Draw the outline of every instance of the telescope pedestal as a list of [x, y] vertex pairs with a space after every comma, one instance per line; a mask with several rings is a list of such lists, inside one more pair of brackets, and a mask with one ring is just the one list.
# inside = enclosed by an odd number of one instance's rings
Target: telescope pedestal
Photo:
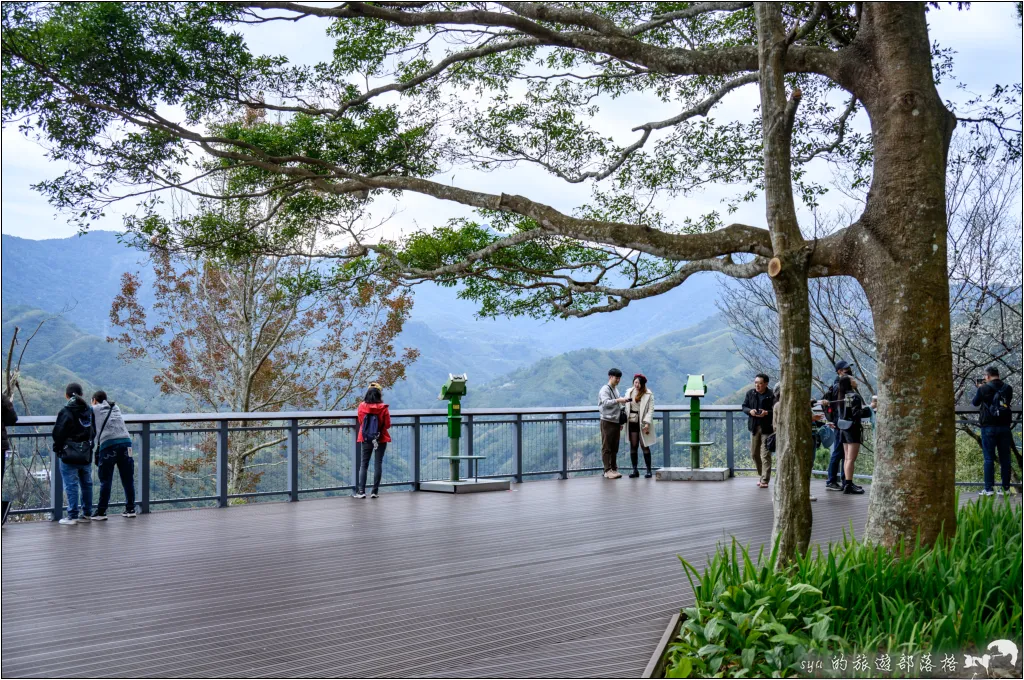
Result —
[[656, 481], [727, 481], [729, 474], [728, 468], [699, 468], [695, 469], [686, 467], [669, 467], [659, 469], [655, 471], [655, 477]]
[[492, 491], [509, 491], [512, 483], [508, 479], [467, 479], [458, 481], [445, 480], [420, 482], [420, 491], [427, 491], [459, 494]]

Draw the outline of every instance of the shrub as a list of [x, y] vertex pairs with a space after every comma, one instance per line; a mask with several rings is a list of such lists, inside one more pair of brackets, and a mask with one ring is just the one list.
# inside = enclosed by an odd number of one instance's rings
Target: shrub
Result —
[[995, 639], [1022, 639], [1022, 525], [1024, 513], [1019, 503], [987, 498], [960, 507], [957, 533], [929, 549], [918, 543], [911, 549], [890, 550], [858, 542], [848, 535], [825, 551], [817, 549], [783, 570], [774, 567], [777, 548], [752, 560], [748, 549], [735, 543], [718, 549], [701, 574], [680, 556], [696, 597], [695, 606], [683, 610], [687, 617], [676, 640], [669, 646], [666, 677], [757, 676], [785, 677], [800, 673], [806, 660], [838, 653], [938, 654], [982, 648]]

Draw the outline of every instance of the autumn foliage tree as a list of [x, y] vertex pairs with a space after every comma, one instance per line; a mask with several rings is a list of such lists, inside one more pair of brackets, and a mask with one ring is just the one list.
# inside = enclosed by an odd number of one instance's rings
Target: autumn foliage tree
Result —
[[[364, 280], [346, 290], [338, 288], [314, 292], [301, 291], [301, 280], [318, 263], [310, 258], [260, 256], [218, 261], [192, 258], [155, 249], [153, 253], [155, 304], [148, 311], [140, 302], [140, 277], [127, 272], [110, 311], [111, 321], [121, 332], [108, 340], [120, 344], [125, 361], [150, 361], [157, 370], [154, 379], [166, 395], [180, 395], [196, 412], [276, 412], [284, 410], [332, 411], [356, 406], [368, 381], [375, 380], [387, 388], [403, 378], [407, 367], [418, 355], [414, 349], [397, 350], [394, 342], [411, 310], [412, 297], [392, 284]], [[233, 432], [229, 442], [229, 493], [254, 492], [266, 463], [256, 463], [259, 452], [282, 443], [283, 437], [250, 432]], [[200, 455], [179, 464], [163, 466], [171, 481], [180, 475], [195, 475], [208, 468], [215, 448], [211, 439], [200, 444]]]

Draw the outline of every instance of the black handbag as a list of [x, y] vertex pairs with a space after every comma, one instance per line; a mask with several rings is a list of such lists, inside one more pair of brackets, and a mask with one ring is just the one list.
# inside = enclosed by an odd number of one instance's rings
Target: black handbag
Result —
[[619, 418], [618, 421], [620, 426], [626, 424], [628, 419], [627, 413], [625, 408], [620, 408]]
[[61, 461], [69, 465], [88, 465], [92, 463], [93, 445], [92, 441], [77, 442], [67, 441], [60, 456]]

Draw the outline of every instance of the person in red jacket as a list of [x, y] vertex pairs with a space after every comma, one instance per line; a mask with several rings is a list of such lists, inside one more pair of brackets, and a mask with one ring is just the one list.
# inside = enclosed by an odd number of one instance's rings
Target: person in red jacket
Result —
[[388, 405], [383, 403], [381, 388], [378, 383], [372, 382], [357, 410], [357, 439], [361, 447], [361, 459], [358, 471], [355, 498], [366, 498], [365, 489], [370, 457], [374, 457], [375, 462], [373, 486], [370, 497], [376, 499], [379, 495], [379, 488], [382, 475], [382, 463], [387, 444], [391, 439], [389, 433], [391, 421]]

